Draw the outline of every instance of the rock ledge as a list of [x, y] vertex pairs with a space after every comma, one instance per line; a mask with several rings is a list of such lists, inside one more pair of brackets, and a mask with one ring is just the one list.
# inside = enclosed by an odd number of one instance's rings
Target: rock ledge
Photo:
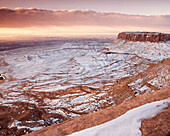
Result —
[[143, 41], [158, 42], [156, 43], [160, 42], [163, 42], [170, 41], [170, 34], [166, 34], [157, 32], [122, 32], [118, 34], [118, 39], [126, 40], [131, 41], [137, 42], [138, 41]]

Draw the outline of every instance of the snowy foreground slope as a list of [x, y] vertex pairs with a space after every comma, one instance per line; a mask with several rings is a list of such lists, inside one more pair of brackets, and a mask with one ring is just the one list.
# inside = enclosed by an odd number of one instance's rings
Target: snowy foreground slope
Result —
[[168, 104], [170, 104], [170, 98], [168, 98], [168, 99], [160, 101], [158, 101], [146, 104], [137, 108], [135, 108], [129, 111], [123, 115], [115, 119], [103, 124], [78, 132], [71, 134], [70, 136], [110, 136], [141, 136], [142, 134], [140, 130], [138, 129], [142, 126], [141, 125], [142, 120], [150, 118], [152, 118], [156, 115], [164, 111], [164, 109], [168, 108]]
[[[0, 72], [6, 79], [0, 82], [0, 107], [2, 123], [4, 123], [5, 129], [16, 132], [26, 133], [37, 130], [52, 124], [59, 123], [65, 120], [104, 109], [108, 107], [112, 107], [136, 96], [146, 93], [155, 91], [169, 86], [170, 72], [169, 74], [170, 65], [169, 67], [170, 49], [170, 43], [128, 42], [120, 40], [86, 39], [81, 40], [57, 41], [31, 42], [0, 44]], [[11, 49], [6, 47], [12, 47], [19, 44], [21, 48]], [[8, 119], [6, 115], [7, 111], [9, 115]]]
[[[162, 113], [157, 113], [158, 115], [151, 119], [147, 119], [143, 120], [141, 125], [140, 132], [141, 130], [143, 136], [154, 135], [165, 136], [169, 134], [169, 132], [168, 134], [170, 128], [169, 123], [169, 112], [170, 114], [169, 102], [162, 103], [163, 102], [159, 102], [163, 100], [168, 100], [170, 96], [170, 92], [169, 91], [170, 87], [167, 87], [167, 88], [146, 94], [138, 96], [134, 98], [124, 102], [116, 106], [105, 109], [100, 111], [85, 115], [56, 124], [50, 126], [34, 132], [28, 134], [25, 136], [43, 136], [41, 135], [50, 136], [58, 136], [69, 135], [76, 132], [97, 126], [101, 124], [106, 123], [113, 120], [117, 120], [121, 116], [121, 120], [122, 118], [123, 120], [122, 116], [124, 116], [129, 117], [127, 116], [127, 112], [129, 115], [129, 111], [134, 111], [133, 109], [135, 109], [135, 113], [136, 113], [136, 107], [138, 112], [140, 108], [140, 113], [142, 113], [139, 118], [143, 118], [143, 115], [145, 115], [145, 110], [147, 106], [142, 108], [140, 106], [150, 103], [149, 107], [155, 111], [159, 109], [159, 107]], [[138, 124], [140, 124], [141, 120], [138, 120], [138, 122], [136, 122], [137, 127], [133, 124], [134, 129], [131, 131], [135, 132], [138, 131]], [[131, 126], [131, 122], [132, 122], [137, 118], [131, 119], [128, 125], [129, 128]], [[152, 104], [151, 105], [152, 102], [156, 102], [161, 104], [159, 104], [155, 108], [155, 104]], [[120, 130], [123, 134], [129, 132], [122, 129]], [[149, 114], [153, 112], [150, 110], [146, 112]], [[125, 120], [126, 124], [129, 120], [127, 117], [127, 121]], [[139, 115], [134, 115], [135, 118]], [[163, 108], [165, 106], [168, 108]], [[120, 132], [115, 131], [118, 133]], [[120, 128], [122, 128], [121, 125]], [[117, 125], [116, 128], [118, 127]]]

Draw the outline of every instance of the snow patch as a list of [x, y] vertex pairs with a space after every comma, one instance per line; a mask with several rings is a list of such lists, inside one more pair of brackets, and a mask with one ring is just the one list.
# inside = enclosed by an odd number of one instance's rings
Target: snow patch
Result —
[[[83, 135], [90, 136], [141, 136], [142, 134], [140, 130], [138, 129], [142, 126], [141, 125], [142, 120], [152, 118], [158, 114], [164, 111], [164, 109], [168, 107], [168, 104], [170, 104], [170, 98], [160, 101], [158, 101], [146, 104], [137, 108], [130, 110], [126, 113], [119, 117], [113, 120], [97, 126], [90, 128], [71, 134], [70, 136], [85, 136]], [[129, 125], [130, 124], [132, 125]]]

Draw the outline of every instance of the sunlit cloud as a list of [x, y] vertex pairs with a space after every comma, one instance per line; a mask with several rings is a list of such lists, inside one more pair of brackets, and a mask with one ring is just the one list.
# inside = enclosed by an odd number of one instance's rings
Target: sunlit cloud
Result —
[[50, 10], [46, 10], [31, 8], [27, 9], [21, 8], [17, 8], [13, 10], [6, 8], [0, 8], [0, 37], [4, 36], [27, 35], [46, 35], [53, 36], [64, 35], [95, 34], [116, 34], [121, 31], [153, 31], [170, 32], [170, 15], [152, 15], [148, 16], [134, 15], [130, 15], [122, 13], [98, 12], [87, 10], [56, 10], [54, 11]]

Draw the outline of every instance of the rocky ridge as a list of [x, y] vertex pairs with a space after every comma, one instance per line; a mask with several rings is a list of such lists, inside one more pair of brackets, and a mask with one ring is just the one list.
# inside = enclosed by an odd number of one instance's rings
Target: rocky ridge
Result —
[[138, 41], [144, 41], [155, 42], [159, 43], [157, 42], [165, 42], [170, 40], [170, 34], [166, 34], [157, 32], [122, 32], [118, 34], [118, 39], [126, 40], [131, 41], [137, 42]]
[[[89, 114], [72, 119], [63, 122], [59, 124], [55, 124], [50, 126], [26, 135], [24, 136], [61, 136], [68, 135], [75, 132], [88, 128], [101, 124], [114, 119], [122, 115], [128, 111], [129, 110], [140, 106], [151, 102], [163, 100], [168, 98], [170, 94], [169, 91], [169, 87], [166, 88], [155, 92], [153, 92], [139, 96], [123, 103], [114, 107], [111, 107], [107, 109], [90, 114]], [[168, 133], [169, 128], [168, 121], [169, 119], [167, 115], [169, 112], [169, 108], [164, 110], [165, 111], [159, 115], [156, 116], [156, 122], [152, 122], [155, 121], [151, 119], [147, 120], [144, 120], [145, 124], [142, 123], [141, 130], [143, 134], [144, 131], [144, 135], [148, 135], [153, 136], [157, 135], [162, 136], [166, 136], [170, 133]], [[159, 124], [161, 121], [161, 127], [160, 124]], [[154, 123], [156, 124], [151, 124]]]
[[[93, 113], [85, 114], [79, 117], [72, 119], [65, 120], [65, 121], [60, 123], [49, 126], [35, 132], [27, 134], [27, 136], [32, 136], [36, 135], [41, 136], [43, 135], [46, 136], [50, 135], [51, 136], [55, 135], [62, 136], [70, 134], [84, 129], [98, 125], [118, 117], [123, 114], [129, 110], [145, 104], [151, 102], [157, 101], [169, 98], [170, 94], [169, 93], [169, 83], [167, 77], [162, 78], [158, 77], [161, 76], [160, 72], [164, 75], [162, 72], [167, 70], [169, 71], [169, 67], [170, 59], [166, 59], [154, 65], [154, 63], [149, 69], [144, 72], [132, 77], [122, 79], [113, 85], [108, 85], [101, 89], [104, 90], [108, 90], [112, 91], [109, 93], [108, 91], [109, 96], [111, 96], [111, 92], [118, 95], [115, 96], [118, 98], [115, 98], [117, 106], [109, 107], [108, 107], [104, 109]], [[155, 120], [151, 121], [156, 125], [154, 125], [147, 121], [147, 128], [146, 126], [146, 122], [141, 128], [143, 134], [144, 131], [144, 135], [148, 135], [148, 133], [152, 133], [152, 135], [154, 135], [159, 132], [160, 136], [163, 136], [168, 134], [168, 120], [166, 115], [168, 114], [169, 110], [167, 112], [163, 113], [163, 115], [155, 121]], [[157, 77], [162, 81], [163, 80], [167, 80], [168, 83], [163, 83], [163, 89], [156, 85], [151, 82], [153, 80], [154, 83], [156, 83], [154, 79]], [[141, 87], [146, 89], [148, 92], [143, 91], [145, 92], [140, 93], [140, 91], [136, 88], [141, 88]], [[132, 96], [132, 99], [128, 100], [129, 101], [124, 101], [125, 98], [129, 98], [126, 96]], [[158, 119], [162, 120], [161, 123], [162, 123], [160, 128], [160, 126], [158, 120], [157, 122]], [[169, 76], [169, 73], [165, 73], [166, 76]], [[150, 89], [155, 91], [156, 92], [150, 91], [149, 91]], [[82, 87], [82, 89], [86, 90], [86, 88]], [[138, 93], [142, 94], [144, 95], [138, 95]], [[126, 93], [126, 95], [122, 94]], [[158, 84], [161, 85], [161, 83]]]

